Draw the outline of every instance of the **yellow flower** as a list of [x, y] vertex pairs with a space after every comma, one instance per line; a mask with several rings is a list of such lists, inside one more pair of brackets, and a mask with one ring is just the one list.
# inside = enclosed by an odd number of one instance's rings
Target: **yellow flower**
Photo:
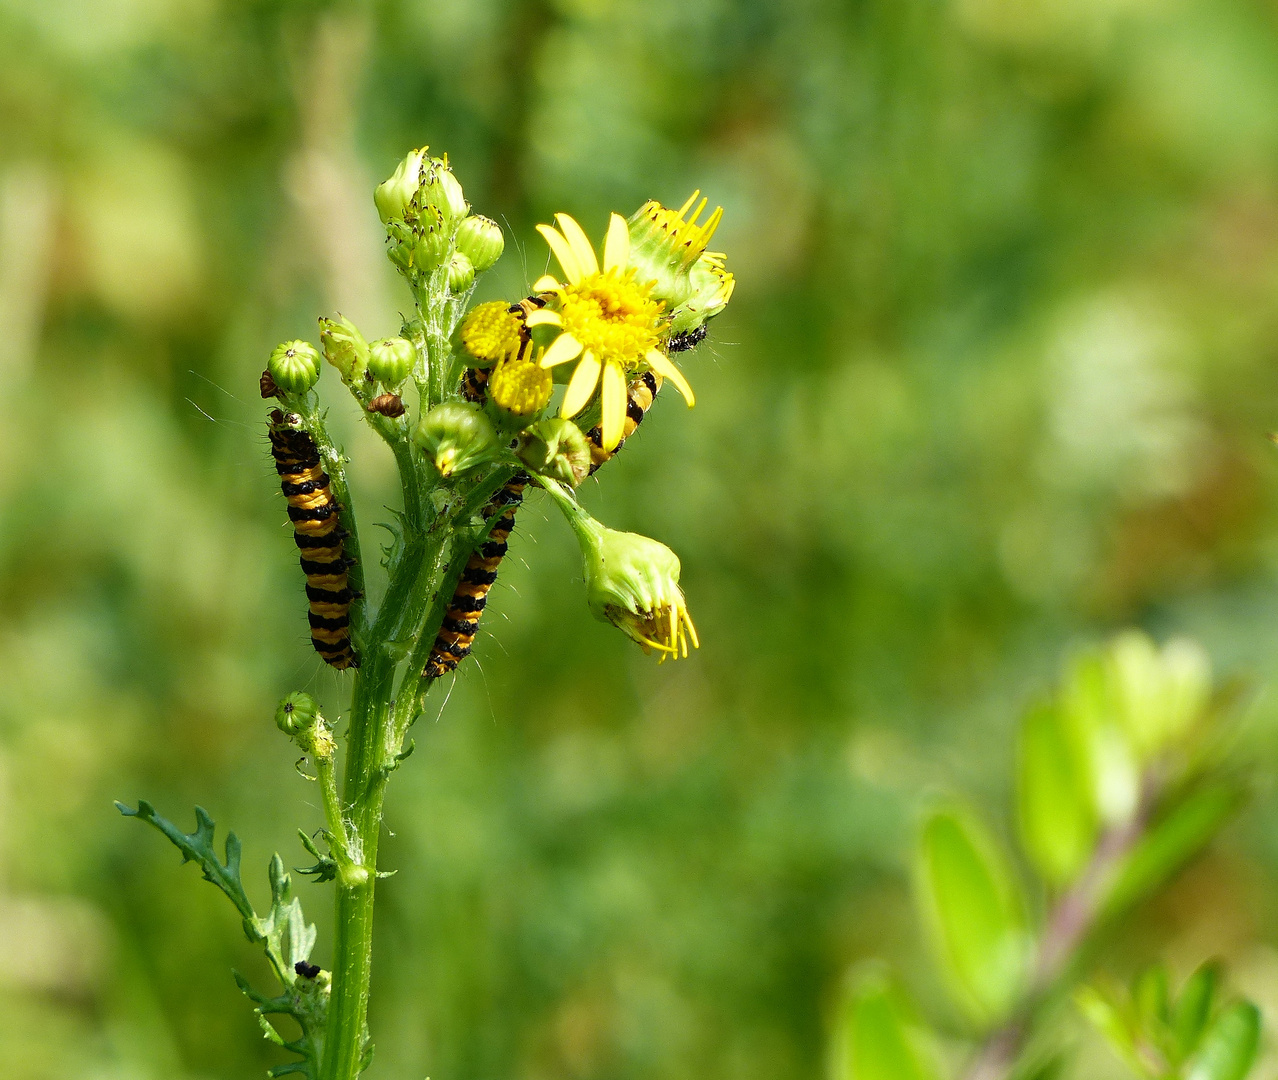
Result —
[[490, 376], [488, 390], [490, 398], [495, 405], [525, 423], [539, 414], [550, 400], [553, 390], [551, 374], [529, 355], [532, 346], [527, 346], [520, 355], [506, 358], [499, 362]]
[[510, 312], [510, 305], [503, 301], [494, 301], [481, 304], [472, 309], [463, 322], [460, 331], [461, 341], [468, 354], [478, 362], [475, 366], [486, 366], [503, 359], [515, 356], [519, 351], [522, 343], [523, 321], [520, 312]]
[[628, 375], [648, 367], [674, 383], [691, 407], [696, 399], [684, 376], [658, 347], [663, 303], [651, 297], [654, 282], [636, 282], [636, 270], [627, 267], [630, 253], [630, 238], [626, 220], [613, 213], [603, 249], [603, 268], [579, 224], [567, 214], [557, 214], [558, 230], [542, 224], [538, 228], [563, 268], [566, 284], [544, 275], [533, 287], [538, 293], [551, 292], [558, 296], [555, 311], [548, 308], [528, 315], [527, 326], [557, 326], [561, 332], [545, 351], [540, 363], [547, 368], [575, 360], [577, 364], [566, 391], [560, 414], [568, 419], [586, 407], [597, 387], [601, 387], [603, 447], [612, 450], [621, 440], [626, 412]]

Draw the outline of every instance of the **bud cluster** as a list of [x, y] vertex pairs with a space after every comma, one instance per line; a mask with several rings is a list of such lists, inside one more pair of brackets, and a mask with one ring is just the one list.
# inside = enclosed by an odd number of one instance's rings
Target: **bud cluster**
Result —
[[476, 275], [490, 269], [503, 253], [504, 241], [500, 227], [488, 218], [471, 215], [464, 193], [446, 158], [430, 158], [425, 147], [413, 151], [400, 162], [392, 176], [376, 188], [374, 200], [388, 239], [388, 257], [414, 288], [422, 288], [434, 273], [441, 273], [449, 295], [462, 296], [472, 288]]

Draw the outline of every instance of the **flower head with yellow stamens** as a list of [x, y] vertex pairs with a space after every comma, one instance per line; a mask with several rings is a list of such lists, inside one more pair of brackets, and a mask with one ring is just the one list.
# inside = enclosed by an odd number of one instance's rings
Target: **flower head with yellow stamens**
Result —
[[523, 328], [522, 315], [517, 311], [512, 313], [508, 304], [503, 301], [481, 303], [472, 309], [461, 324], [459, 335], [463, 348], [475, 362], [474, 366], [485, 367], [518, 353], [522, 344]]
[[637, 269], [639, 279], [654, 279], [653, 296], [666, 302], [665, 332], [674, 335], [696, 329], [725, 308], [734, 286], [733, 276], [725, 270], [725, 255], [706, 250], [722, 218], [722, 207], [717, 207], [702, 224], [697, 222], [709, 203], [704, 197], [697, 203], [700, 192], [696, 191], [678, 210], [666, 208], [654, 200], [644, 204], [628, 221], [631, 244], [629, 263]]
[[553, 390], [551, 374], [531, 356], [532, 346], [528, 344], [519, 355], [506, 357], [497, 364], [489, 378], [488, 391], [491, 403], [505, 415], [501, 419], [514, 422], [519, 428], [529, 425], [549, 403]]
[[566, 419], [580, 413], [601, 386], [602, 433], [604, 449], [613, 449], [622, 438], [627, 399], [627, 380], [630, 375], [648, 367], [674, 382], [690, 406], [696, 401], [689, 384], [659, 347], [664, 303], [652, 296], [653, 282], [640, 279], [634, 267], [629, 266], [630, 235], [626, 220], [613, 213], [604, 245], [602, 267], [580, 225], [567, 214], [557, 214], [558, 229], [543, 225], [537, 226], [561, 265], [566, 284], [548, 275], [535, 282], [535, 291], [555, 294], [555, 304], [527, 316], [528, 327], [551, 326], [561, 331], [542, 356], [541, 364], [548, 368], [572, 361], [577, 362], [560, 409]]

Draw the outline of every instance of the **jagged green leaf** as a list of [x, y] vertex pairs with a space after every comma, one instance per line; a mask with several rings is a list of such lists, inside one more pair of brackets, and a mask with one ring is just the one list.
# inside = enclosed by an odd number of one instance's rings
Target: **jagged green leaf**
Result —
[[114, 805], [125, 817], [134, 817], [151, 825], [168, 838], [182, 853], [184, 862], [195, 862], [200, 865], [204, 879], [215, 885], [230, 899], [242, 916], [246, 935], [252, 943], [262, 940], [255, 912], [242, 884], [240, 869], [241, 845], [235, 833], [228, 833], [225, 843], [225, 862], [220, 861], [213, 846], [215, 823], [203, 808], [195, 807], [197, 827], [194, 833], [186, 834], [156, 811], [152, 804], [140, 799], [136, 810], [118, 801]]

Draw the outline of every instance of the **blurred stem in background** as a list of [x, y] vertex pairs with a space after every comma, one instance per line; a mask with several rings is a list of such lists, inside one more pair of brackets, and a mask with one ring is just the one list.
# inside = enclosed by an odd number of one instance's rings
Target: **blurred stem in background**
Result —
[[[922, 825], [916, 866], [919, 903], [948, 986], [979, 1038], [957, 1075], [966, 1080], [1047, 1077], [1067, 1055], [1044, 1021], [1057, 1012], [1087, 968], [1105, 931], [1202, 848], [1243, 801], [1249, 786], [1241, 761], [1224, 757], [1234, 724], [1227, 695], [1213, 695], [1207, 658], [1195, 645], [1179, 640], [1159, 649], [1143, 634], [1130, 632], [1074, 662], [1054, 697], [1030, 707], [1022, 721], [1018, 753], [1018, 819], [1022, 844], [1050, 899], [1038, 929], [1008, 855], [972, 812], [959, 803], [947, 802], [929, 812]], [[833, 1080], [898, 1080], [905, 1075], [930, 1080], [945, 1075], [930, 1037], [883, 973], [855, 978], [833, 1043]], [[1205, 1018], [1176, 1065], [1187, 1071], [1160, 1074], [1206, 1080], [1240, 1080], [1255, 1058], [1255, 1032], [1234, 1017], [1216, 1035], [1204, 1036]]]

